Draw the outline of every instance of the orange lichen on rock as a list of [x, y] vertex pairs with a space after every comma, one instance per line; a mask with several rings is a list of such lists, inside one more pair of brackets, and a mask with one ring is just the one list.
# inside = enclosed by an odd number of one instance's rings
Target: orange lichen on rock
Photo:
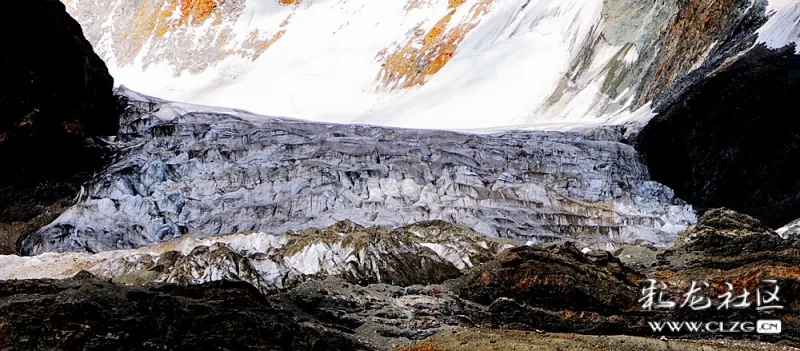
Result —
[[471, 17], [472, 20], [477, 20], [482, 16], [488, 14], [491, 8], [495, 1], [496, 0], [480, 0], [474, 4], [470, 9]]
[[192, 24], [199, 24], [204, 22], [214, 11], [217, 8], [218, 4], [216, 0], [180, 0], [182, 19], [181, 17], [182, 23], [186, 23], [191, 20]]
[[223, 50], [225, 57], [233, 52], [230, 50], [223, 49], [228, 45], [231, 40], [233, 33], [233, 29], [229, 27], [222, 30], [217, 37], [214, 46]]
[[428, 46], [433, 45], [443, 34], [446, 27], [450, 21], [455, 11], [451, 10], [448, 14], [441, 19], [426, 35], [424, 40], [423, 45]]
[[128, 25], [128, 30], [121, 35], [121, 42], [124, 42], [130, 46], [130, 55], [126, 55], [118, 57], [122, 64], [130, 63], [139, 52], [147, 40], [154, 35], [161, 37], [166, 34], [170, 27], [168, 19], [177, 7], [176, 0], [155, 3], [148, 1], [143, 1], [138, 4], [132, 19]]
[[279, 4], [282, 5], [296, 5], [301, 3], [303, 1], [301, 0], [279, 0]]
[[718, 39], [718, 33], [726, 33], [730, 31], [725, 27], [737, 22], [726, 21], [732, 17], [728, 13], [739, 11], [733, 0], [711, 0], [707, 1], [689, 1], [673, 19], [667, 32], [664, 36], [664, 43], [659, 53], [655, 71], [649, 83], [645, 92], [639, 100], [640, 106], [653, 99], [654, 94], [662, 89], [670, 86], [684, 74], [692, 70], [697, 61], [703, 57], [712, 43]]
[[[171, 31], [182, 25], [190, 24], [197, 25], [201, 24], [213, 14], [218, 4], [215, 0], [169, 0], [164, 2], [142, 1], [137, 7], [133, 23], [134, 29], [133, 34], [129, 35], [126, 39], [134, 41], [137, 47], [140, 47], [146, 39], [154, 35], [160, 38], [164, 36]], [[177, 20], [171, 20], [171, 18], [180, 5], [181, 18]], [[215, 24], [221, 22], [220, 16], [216, 16]]]
[[426, 74], [431, 75], [436, 73], [450, 61], [455, 53], [458, 45], [463, 39], [466, 34], [474, 28], [477, 24], [461, 24], [448, 33], [446, 37], [442, 42], [438, 53], [426, 70]]
[[[420, 39], [418, 34], [411, 38], [405, 45], [386, 57], [381, 74], [381, 78], [386, 86], [396, 87], [399, 85], [404, 88], [423, 84], [429, 68], [439, 55], [443, 45], [440, 45], [440, 40], [444, 33], [447, 25], [450, 21], [455, 10], [450, 10], [448, 14], [441, 19]], [[441, 62], [436, 65], [444, 66]], [[453, 52], [456, 50], [447, 50]]]
[[249, 57], [253, 60], [255, 60], [267, 50], [272, 45], [280, 39], [285, 34], [286, 30], [281, 30], [270, 37], [265, 39], [261, 38], [260, 34], [258, 29], [254, 29], [248, 36], [244, 43], [245, 47], [251, 49], [250, 51], [241, 51], [242, 54]]
[[[425, 84], [426, 77], [437, 73], [450, 61], [455, 54], [459, 45], [468, 33], [478, 25], [481, 16], [488, 12], [495, 0], [480, 0], [472, 6], [466, 14], [466, 21], [453, 26], [448, 30], [450, 24], [459, 7], [464, 4], [467, 0], [449, 0], [448, 5], [451, 9], [428, 32], [413, 30], [409, 34], [410, 39], [403, 45], [398, 47], [391, 53], [385, 49], [380, 51], [376, 57], [379, 61], [383, 61], [382, 69], [377, 79], [388, 89], [405, 88]], [[418, 5], [420, 1], [416, 0], [408, 4]]]
[[156, 20], [155, 28], [155, 32], [158, 37], [163, 37], [168, 32], [172, 29], [177, 26], [177, 23], [173, 23], [173, 21], [168, 20], [172, 15], [177, 7], [177, 3], [173, 1], [168, 1], [161, 9], [158, 13], [158, 17]]
[[448, 9], [452, 9], [458, 7], [466, 2], [466, 0], [449, 0], [448, 3]]

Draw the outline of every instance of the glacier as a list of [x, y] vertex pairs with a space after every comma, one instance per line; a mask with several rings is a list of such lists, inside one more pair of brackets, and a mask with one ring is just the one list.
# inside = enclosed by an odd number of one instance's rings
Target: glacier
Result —
[[248, 232], [263, 232], [276, 235], [305, 229], [326, 227], [347, 219], [364, 226], [397, 227], [423, 221], [442, 220], [471, 228], [487, 236], [544, 243], [569, 240], [605, 247], [642, 240], [663, 246], [697, 219], [691, 206], [675, 198], [671, 189], [649, 180], [648, 170], [633, 147], [621, 143], [622, 131], [614, 128], [588, 129], [580, 132], [522, 131], [480, 134], [321, 123], [256, 115], [242, 110], [221, 109], [170, 102], [123, 89], [118, 91], [129, 103], [121, 119], [121, 133], [113, 142], [118, 152], [114, 163], [87, 185], [75, 204], [51, 223], [20, 241], [20, 252], [29, 256], [46, 252], [82, 251], [93, 252], [137, 248], [174, 240], [188, 234], [199, 238]]

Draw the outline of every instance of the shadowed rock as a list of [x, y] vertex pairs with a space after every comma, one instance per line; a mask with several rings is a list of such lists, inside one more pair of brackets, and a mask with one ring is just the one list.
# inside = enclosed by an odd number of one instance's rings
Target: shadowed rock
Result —
[[79, 280], [0, 281], [0, 348], [22, 350], [43, 349], [124, 350], [220, 350], [369, 350], [365, 345], [271, 306], [252, 286], [242, 283], [218, 282], [198, 286], [180, 287], [172, 285], [159, 285], [144, 287], [119, 285], [92, 278], [84, 274]]
[[548, 248], [522, 246], [505, 252], [496, 264], [488, 264], [476, 269], [468, 275], [460, 294], [464, 298], [487, 305], [500, 298], [507, 298], [533, 306], [539, 306], [555, 310], [567, 309], [603, 312], [626, 310], [633, 308], [638, 297], [638, 284], [645, 278], [641, 274], [627, 267], [609, 253], [604, 251], [597, 251], [587, 255], [582, 253], [571, 242], [562, 245]]
[[662, 108], [661, 112], [641, 131], [635, 141], [635, 145], [646, 161], [654, 179], [674, 189], [678, 197], [703, 208], [726, 207], [752, 215], [772, 227], [778, 227], [796, 218], [800, 210], [800, 181], [795, 170], [800, 158], [800, 121], [797, 117], [797, 95], [800, 90], [800, 55], [795, 54], [795, 45], [772, 51], [761, 45], [750, 50], [721, 71], [702, 80], [687, 89], [680, 99]]
[[13, 253], [17, 237], [26, 232], [34, 231], [50, 222], [68, 207], [83, 183], [105, 164], [108, 151], [103, 142], [86, 138], [116, 134], [118, 130], [118, 117], [116, 101], [112, 94], [113, 81], [104, 63], [94, 52], [91, 45], [84, 37], [80, 25], [68, 15], [62, 3], [55, 0], [31, 0], [7, 3], [4, 9], [9, 15], [0, 22], [0, 31], [6, 34], [0, 54], [0, 156], [0, 233], [0, 253]]

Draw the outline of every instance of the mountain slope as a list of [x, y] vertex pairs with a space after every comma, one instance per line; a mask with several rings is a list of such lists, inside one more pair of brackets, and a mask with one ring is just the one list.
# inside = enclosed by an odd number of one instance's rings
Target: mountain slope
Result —
[[777, 47], [797, 39], [796, 5], [787, 0], [718, 0], [696, 1], [624, 0], [594, 1], [572, 0], [416, 0], [379, 2], [364, 0], [113, 0], [66, 0], [70, 13], [78, 19], [119, 83], [144, 93], [178, 101], [247, 109], [260, 114], [342, 122], [361, 122], [404, 127], [463, 129], [530, 125], [537, 128], [566, 128], [577, 124], [618, 123], [648, 119], [651, 105], [674, 97], [673, 89], [680, 89], [761, 40]]

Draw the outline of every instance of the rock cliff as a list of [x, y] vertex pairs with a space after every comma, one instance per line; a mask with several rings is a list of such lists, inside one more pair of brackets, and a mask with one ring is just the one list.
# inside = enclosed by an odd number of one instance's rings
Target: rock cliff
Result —
[[116, 135], [118, 128], [117, 104], [112, 92], [113, 80], [104, 63], [94, 52], [92, 46], [83, 35], [81, 27], [66, 11], [63, 4], [54, 0], [33, 0], [6, 4], [5, 10], [11, 15], [0, 21], [0, 30], [7, 34], [0, 57], [0, 166], [3, 170], [0, 174], [0, 253], [14, 252], [17, 238], [22, 234], [36, 229], [51, 221], [69, 205], [69, 201], [77, 194], [81, 184], [102, 168], [109, 153], [104, 141], [86, 138]]

